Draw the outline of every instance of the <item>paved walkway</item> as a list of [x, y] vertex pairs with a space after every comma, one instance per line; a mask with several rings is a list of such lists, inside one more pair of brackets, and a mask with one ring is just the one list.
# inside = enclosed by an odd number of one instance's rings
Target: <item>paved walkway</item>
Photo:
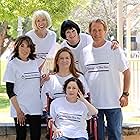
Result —
[[8, 112], [0, 112], [0, 123], [10, 123], [14, 122], [12, 117], [10, 117], [10, 113]]
[[140, 111], [136, 111], [138, 112], [123, 112], [123, 126], [136, 127], [136, 126], [140, 127]]
[[[131, 128], [136, 127], [140, 127], [140, 121], [137, 120], [138, 119], [140, 120], [140, 112], [123, 112], [123, 116], [124, 120], [123, 125], [125, 127]], [[0, 112], [0, 122], [1, 126], [4, 126], [9, 124], [7, 123], [11, 123], [15, 122], [12, 120], [14, 119], [10, 117], [10, 113], [8, 112]], [[123, 136], [123, 140], [140, 140], [140, 136], [139, 134], [137, 135], [133, 135], [131, 134], [127, 136]], [[135, 118], [137, 119], [134, 119]]]

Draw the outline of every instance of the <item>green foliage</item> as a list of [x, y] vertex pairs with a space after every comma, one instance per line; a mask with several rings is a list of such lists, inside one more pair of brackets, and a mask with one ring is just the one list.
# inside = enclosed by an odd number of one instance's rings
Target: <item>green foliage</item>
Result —
[[9, 104], [9, 99], [6, 93], [6, 89], [4, 85], [0, 85], [0, 112], [4, 112], [8, 110], [10, 103]]
[[52, 18], [53, 23], [53, 27], [57, 30], [60, 25], [61, 22], [70, 14], [71, 10], [77, 2], [76, 0], [1, 0], [0, 7], [0, 18], [1, 22], [7, 21], [10, 27], [11, 27], [9, 31], [8, 32], [11, 36], [15, 38], [17, 35], [17, 22], [18, 16], [21, 16], [23, 19], [24, 22], [27, 17], [29, 17], [30, 18], [35, 10], [44, 9], [42, 10], [47, 10], [50, 14]]
[[5, 85], [0, 85], [0, 93], [5, 93], [6, 92], [6, 88]]
[[8, 109], [10, 104], [9, 99], [6, 93], [0, 93], [0, 112], [6, 112]]

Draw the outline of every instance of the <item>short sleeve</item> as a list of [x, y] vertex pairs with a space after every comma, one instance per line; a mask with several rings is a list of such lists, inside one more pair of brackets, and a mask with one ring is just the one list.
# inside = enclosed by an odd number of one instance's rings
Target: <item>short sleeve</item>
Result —
[[93, 42], [93, 40], [91, 36], [87, 34], [87, 45]]
[[61, 48], [67, 47], [67, 45], [66, 40], [63, 40], [63, 41], [60, 45]]
[[13, 63], [12, 64], [10, 60], [9, 63], [7, 65], [6, 69], [3, 80], [5, 81], [3, 82], [8, 82], [15, 83], [16, 79], [16, 73], [14, 68]]
[[[129, 63], [125, 55], [123, 50], [121, 48], [120, 46], [117, 50], [116, 48], [116, 52], [115, 55], [117, 63], [116, 62], [118, 70], [121, 72], [123, 72], [129, 68]], [[114, 51], [115, 53], [115, 50]]]
[[43, 104], [43, 108], [45, 108], [46, 107], [48, 103], [47, 102], [47, 95], [51, 96], [49, 94], [50, 92], [49, 87], [50, 87], [48, 83], [50, 82], [48, 81], [46, 81], [42, 87], [41, 90], [41, 99]]

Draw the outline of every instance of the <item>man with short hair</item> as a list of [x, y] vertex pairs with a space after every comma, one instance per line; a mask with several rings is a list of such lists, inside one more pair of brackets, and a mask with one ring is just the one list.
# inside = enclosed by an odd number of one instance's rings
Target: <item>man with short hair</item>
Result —
[[[106, 118], [107, 124], [107, 128], [108, 140], [121, 140], [122, 138], [122, 114], [121, 107], [124, 107], [128, 105], [128, 97], [129, 93], [128, 93], [130, 85], [130, 72], [127, 59], [126, 58], [123, 51], [120, 46], [118, 49], [114, 50], [111, 49], [111, 42], [105, 39], [105, 38], [107, 31], [107, 27], [106, 23], [102, 20], [100, 19], [96, 19], [98, 20], [93, 20], [89, 25], [89, 32], [93, 39], [93, 43], [90, 44], [84, 48], [83, 49], [80, 56], [81, 60], [82, 71], [83, 71], [87, 81], [90, 90], [92, 103], [93, 103], [98, 110], [99, 111], [98, 116], [98, 140], [105, 140], [104, 125], [104, 115]], [[121, 91], [120, 77], [120, 73], [122, 73], [123, 77], [123, 91]]]

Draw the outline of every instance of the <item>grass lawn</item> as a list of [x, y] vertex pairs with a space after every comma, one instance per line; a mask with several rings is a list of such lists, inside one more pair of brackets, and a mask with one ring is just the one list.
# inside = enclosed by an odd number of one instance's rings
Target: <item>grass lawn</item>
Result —
[[5, 70], [7, 62], [8, 61], [4, 60], [0, 59], [0, 112], [8, 112], [9, 110], [9, 99], [6, 93], [5, 84], [4, 86], [5, 83], [3, 81], [3, 77]]
[[6, 68], [7, 62], [6, 60], [1, 60], [1, 57], [0, 59], [0, 86], [5, 84], [3, 81], [3, 76]]
[[0, 112], [8, 112], [9, 110], [9, 99], [7, 95], [5, 90], [5, 86], [0, 86]]

